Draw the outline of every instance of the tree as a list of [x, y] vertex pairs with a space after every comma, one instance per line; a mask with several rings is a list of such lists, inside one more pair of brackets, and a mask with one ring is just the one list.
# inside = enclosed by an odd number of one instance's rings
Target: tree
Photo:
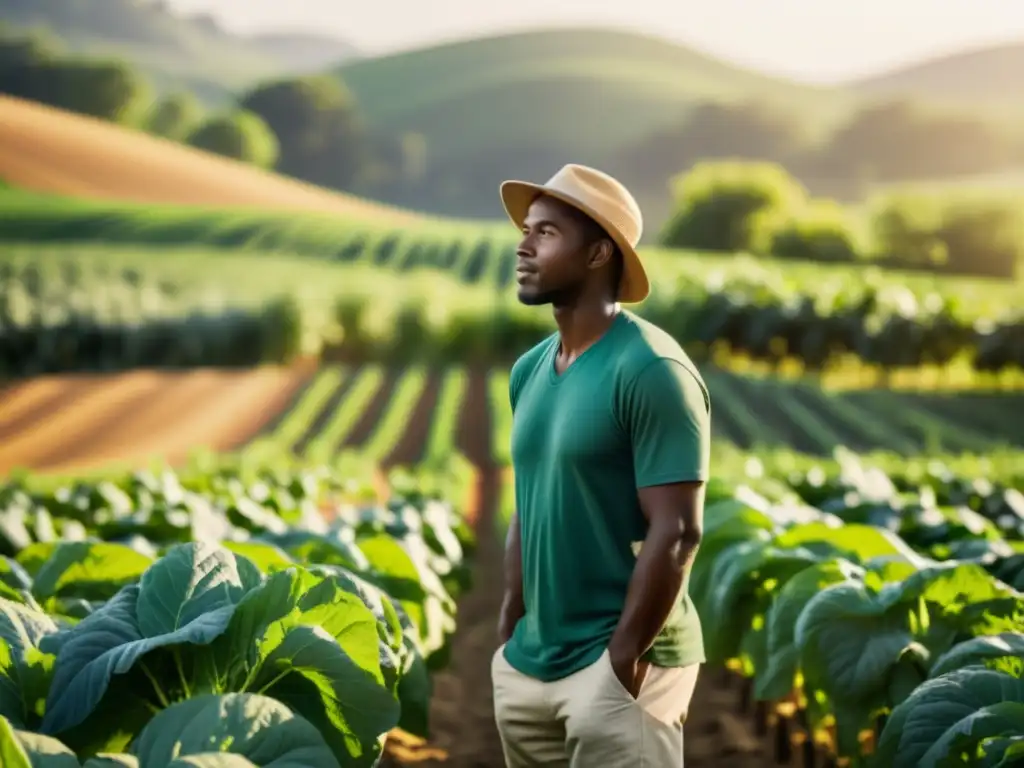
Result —
[[195, 129], [202, 119], [203, 109], [197, 99], [191, 94], [186, 92], [169, 95], [156, 104], [147, 115], [145, 126], [148, 131], [156, 135], [177, 141], [185, 140]]
[[257, 115], [268, 125], [278, 140], [280, 151], [277, 168], [286, 174], [322, 185], [345, 189], [350, 188], [359, 175], [363, 158], [363, 134], [353, 97], [338, 79], [327, 76], [310, 76], [272, 82], [257, 87], [240, 100], [240, 107]]
[[806, 195], [804, 188], [779, 166], [771, 163], [748, 163], [737, 161], [709, 161], [699, 163], [689, 172], [674, 179], [676, 210], [661, 233], [660, 240], [665, 246], [715, 251], [740, 251], [763, 252], [769, 249], [772, 230], [805, 203]]
[[11, 95], [98, 118], [124, 123], [135, 123], [147, 99], [148, 85], [135, 70], [123, 62], [70, 58], [56, 58], [46, 46], [31, 38], [0, 44], [0, 90]]
[[276, 137], [262, 119], [253, 113], [242, 110], [238, 110], [231, 113], [213, 117], [198, 127], [187, 139], [187, 143], [196, 148], [252, 164], [262, 168], [273, 167], [278, 157], [279, 148]]
[[1024, 233], [1017, 208], [1013, 201], [977, 198], [966, 195], [904, 192], [880, 196], [871, 202], [871, 223], [874, 237], [881, 257], [897, 265], [935, 269], [947, 272], [1013, 278], [1024, 262]]
[[835, 200], [810, 200], [803, 209], [796, 212], [771, 233], [771, 254], [781, 258], [826, 262], [852, 262], [861, 257], [865, 250], [849, 213]]

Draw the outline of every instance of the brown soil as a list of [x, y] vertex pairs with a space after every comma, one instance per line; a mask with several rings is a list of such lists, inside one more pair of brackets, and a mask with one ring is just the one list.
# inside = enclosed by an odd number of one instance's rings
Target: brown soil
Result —
[[7, 96], [0, 96], [0, 177], [15, 187], [86, 198], [199, 206], [247, 207], [276, 210], [295, 210], [376, 221], [413, 222], [422, 219], [417, 214], [304, 183], [271, 172], [103, 121]]
[[367, 404], [365, 410], [352, 427], [342, 443], [346, 447], [357, 448], [369, 439], [385, 411], [401, 374], [400, 370], [390, 368], [385, 371], [385, 375], [378, 388]]
[[385, 460], [385, 465], [413, 465], [420, 460], [427, 445], [442, 384], [443, 372], [439, 370], [433, 370], [428, 373], [423, 391], [403, 434]]
[[[268, 367], [243, 371], [200, 370], [184, 372], [140, 371], [115, 375], [81, 375], [42, 378], [16, 385], [0, 394], [0, 475], [16, 467], [58, 473], [71, 472], [123, 462], [138, 462], [157, 456], [173, 464], [185, 460], [192, 449], [228, 450], [244, 444], [286, 405], [311, 374], [306, 368], [285, 369]], [[27, 415], [33, 409], [37, 418], [29, 421]], [[32, 394], [35, 387], [43, 389], [43, 395]]]

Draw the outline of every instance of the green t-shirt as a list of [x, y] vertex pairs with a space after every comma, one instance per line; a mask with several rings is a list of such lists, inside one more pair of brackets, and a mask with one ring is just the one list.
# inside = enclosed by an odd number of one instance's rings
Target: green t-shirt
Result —
[[[554, 366], [559, 344], [557, 333], [525, 353], [514, 365], [510, 379], [510, 399], [513, 413], [512, 450], [517, 515], [520, 525], [525, 612], [503, 652], [511, 667], [544, 682], [563, 678], [596, 661], [607, 646], [623, 610], [636, 558], [648, 526], [639, 504], [637, 488], [676, 482], [708, 480], [710, 445], [710, 402], [705, 384], [687, 355], [670, 335], [628, 311], [621, 311], [607, 332], [559, 375]], [[659, 666], [683, 666], [706, 661], [700, 623], [684, 582], [677, 605], [646, 658]]]

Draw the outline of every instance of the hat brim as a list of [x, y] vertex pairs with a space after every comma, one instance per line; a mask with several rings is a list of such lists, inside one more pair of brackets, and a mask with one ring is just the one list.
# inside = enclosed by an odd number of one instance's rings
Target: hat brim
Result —
[[557, 190], [551, 189], [543, 185], [516, 180], [502, 182], [500, 189], [500, 195], [505, 211], [513, 223], [521, 230], [531, 204], [542, 195], [553, 197], [585, 213], [601, 225], [618, 247], [623, 257], [623, 271], [618, 290], [617, 301], [621, 303], [637, 303], [642, 301], [648, 296], [650, 289], [649, 280], [642, 263], [635, 249], [611, 222], [580, 201]]

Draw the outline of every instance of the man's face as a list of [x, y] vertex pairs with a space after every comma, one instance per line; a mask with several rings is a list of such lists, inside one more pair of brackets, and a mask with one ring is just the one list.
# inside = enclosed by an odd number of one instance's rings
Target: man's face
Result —
[[517, 251], [517, 263], [518, 299], [525, 305], [565, 304], [578, 295], [588, 276], [588, 244], [585, 240], [585, 229], [569, 209], [567, 205], [556, 199], [542, 196], [532, 203], [523, 224], [522, 238]]

